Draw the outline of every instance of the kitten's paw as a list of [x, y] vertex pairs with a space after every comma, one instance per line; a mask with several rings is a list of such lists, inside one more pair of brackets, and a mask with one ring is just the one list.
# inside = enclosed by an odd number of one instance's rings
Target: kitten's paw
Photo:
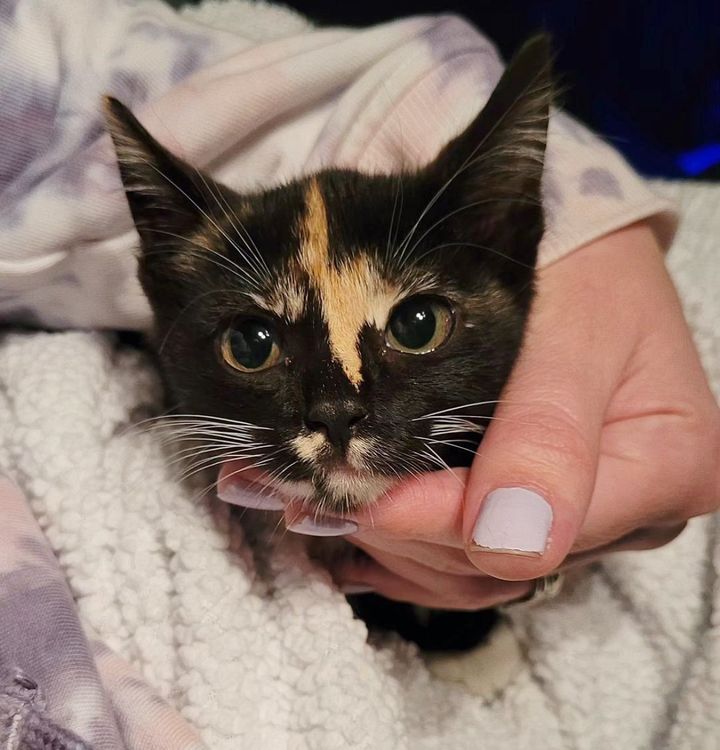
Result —
[[523, 660], [519, 643], [513, 631], [505, 621], [500, 621], [483, 642], [471, 650], [460, 652], [424, 652], [423, 657], [431, 673], [441, 681], [461, 684], [467, 691], [486, 700], [491, 700], [504, 690], [521, 672]]

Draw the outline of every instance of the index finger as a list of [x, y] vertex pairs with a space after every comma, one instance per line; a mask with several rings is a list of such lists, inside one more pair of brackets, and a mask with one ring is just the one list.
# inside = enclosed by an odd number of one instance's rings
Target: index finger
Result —
[[348, 516], [359, 525], [355, 536], [372, 535], [381, 535], [387, 538], [409, 539], [453, 547], [462, 548], [463, 499], [469, 471], [463, 467], [448, 471], [431, 472], [414, 476], [400, 482], [375, 504]]

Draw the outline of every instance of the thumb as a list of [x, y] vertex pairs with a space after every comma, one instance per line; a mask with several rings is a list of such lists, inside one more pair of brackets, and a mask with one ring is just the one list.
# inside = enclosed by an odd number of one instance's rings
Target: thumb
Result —
[[[545, 306], [539, 294], [528, 326], [526, 343], [471, 468], [464, 499], [463, 536], [466, 553], [471, 563], [486, 575], [508, 580], [523, 580], [541, 577], [556, 569], [568, 554], [583, 523], [594, 488], [604, 414], [624, 360], [623, 345], [605, 345], [611, 330], [594, 330], [595, 317], [585, 303], [574, 307], [570, 325], [566, 306]], [[568, 288], [561, 272], [552, 283], [555, 287], [546, 298], [567, 300], [576, 282], [582, 280], [577, 268]]]

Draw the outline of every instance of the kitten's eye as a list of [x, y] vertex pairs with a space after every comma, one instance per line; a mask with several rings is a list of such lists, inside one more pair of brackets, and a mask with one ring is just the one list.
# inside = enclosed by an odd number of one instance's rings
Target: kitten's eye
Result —
[[439, 347], [448, 339], [453, 327], [453, 314], [448, 304], [436, 299], [418, 296], [409, 299], [400, 304], [392, 313], [386, 332], [386, 341], [390, 347], [401, 352], [417, 354], [427, 353]]
[[221, 343], [221, 350], [223, 358], [228, 365], [243, 372], [257, 372], [273, 366], [280, 360], [280, 350], [276, 335], [269, 323], [255, 318], [249, 318], [237, 322], [224, 333]]

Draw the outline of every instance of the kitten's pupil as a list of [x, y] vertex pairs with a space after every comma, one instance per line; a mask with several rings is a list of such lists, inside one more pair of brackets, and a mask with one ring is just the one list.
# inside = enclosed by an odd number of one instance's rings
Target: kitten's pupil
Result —
[[390, 319], [388, 329], [388, 343], [392, 348], [409, 353], [425, 353], [431, 351], [441, 345], [448, 337], [451, 331], [452, 323], [452, 315], [449, 308], [445, 304], [433, 299], [422, 297], [415, 297], [404, 302], [395, 310]]
[[408, 349], [419, 349], [431, 342], [436, 326], [436, 318], [428, 302], [421, 301], [417, 302], [412, 301], [402, 306], [391, 319], [391, 330], [396, 340]]
[[236, 323], [228, 330], [223, 347], [223, 354], [225, 359], [229, 364], [237, 369], [248, 371], [255, 371], [269, 367], [277, 361], [279, 350], [275, 334], [269, 325], [261, 320], [251, 318]]

